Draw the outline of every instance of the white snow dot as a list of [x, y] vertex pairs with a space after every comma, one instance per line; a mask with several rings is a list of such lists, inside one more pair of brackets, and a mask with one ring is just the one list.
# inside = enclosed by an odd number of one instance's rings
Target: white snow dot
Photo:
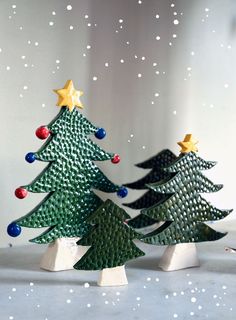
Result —
[[[23, 89], [26, 90], [28, 89], [28, 86], [25, 85], [24, 87], [23, 85]], [[30, 283], [30, 286], [35, 285], [32, 283]]]
[[178, 36], [175, 34], [173, 34], [172, 37], [175, 38]]
[[10, 70], [10, 66], [7, 66], [6, 69], [8, 72]]
[[9, 320], [13, 320], [15, 318], [13, 316], [9, 316]]
[[131, 43], [128, 41], [125, 43], [128, 45]]
[[71, 24], [69, 28], [71, 30], [73, 30], [74, 28]]
[[173, 314], [173, 318], [178, 318], [178, 314]]
[[[181, 291], [181, 295], [184, 295], [184, 291]], [[176, 110], [175, 112], [177, 113]]]
[[91, 27], [91, 23], [88, 23], [87, 26], [90, 27]]
[[205, 8], [205, 12], [209, 12], [209, 8]]
[[103, 291], [102, 296], [106, 296], [106, 293], [104, 292]]
[[19, 97], [22, 98], [23, 98], [23, 94], [19, 94]]
[[232, 48], [231, 45], [228, 45], [227, 48], [230, 49]]
[[58, 58], [56, 61], [56, 64], [59, 64], [60, 62], [60, 60]]
[[92, 48], [91, 47], [90, 45], [86, 45], [88, 46], [86, 47], [88, 50]]
[[175, 111], [174, 109], [173, 114], [176, 115], [177, 113], [176, 109]]
[[108, 302], [106, 299], [105, 304], [109, 304], [109, 300]]
[[216, 303], [216, 306], [219, 307], [221, 305], [218, 303]]
[[169, 46], [172, 46], [172, 42], [169, 42]]
[[176, 25], [180, 24], [179, 23], [179, 20], [175, 19], [174, 21], [173, 19], [173, 24]]
[[154, 101], [151, 101], [151, 104], [154, 105]]
[[165, 295], [165, 299], [168, 299], [170, 297], [167, 295]]
[[86, 55], [87, 54], [83, 53], [83, 57], [86, 57]]
[[67, 9], [68, 11], [72, 10], [72, 6], [71, 5], [67, 5]]
[[105, 65], [105, 67], [108, 67], [109, 65], [110, 64], [106, 62]]
[[90, 302], [89, 304], [88, 302], [87, 307], [90, 308], [91, 306]]
[[138, 78], [141, 78], [142, 76], [142, 74], [140, 72], [138, 75]]
[[144, 56], [140, 59], [143, 61], [146, 59]]
[[119, 19], [119, 23], [123, 23], [123, 19]]
[[21, 26], [18, 28], [21, 30], [23, 30], [23, 27]]
[[198, 309], [201, 310], [202, 308], [201, 304], [200, 306], [199, 304]]
[[192, 303], [194, 303], [198, 300], [194, 297], [192, 297], [191, 300]]
[[155, 93], [155, 97], [158, 97], [159, 95], [159, 93]]
[[[75, 291], [72, 289], [70, 289], [69, 292], [72, 293]], [[44, 104], [44, 106], [45, 106], [45, 105]]]
[[12, 292], [16, 292], [16, 288], [12, 288]]
[[116, 295], [119, 296], [120, 294], [120, 292], [116, 292]]
[[56, 15], [56, 12], [54, 11], [52, 11], [52, 15]]
[[43, 102], [42, 105], [43, 108], [46, 106]]
[[55, 25], [54, 24], [54, 22], [50, 21], [49, 24], [51, 26]]
[[24, 64], [24, 68], [25, 66], [27, 69], [28, 65], [29, 64]]
[[2, 49], [0, 47], [0, 52], [2, 52]]
[[195, 52], [193, 51], [192, 50], [190, 54], [193, 56], [195, 55]]
[[157, 67], [157, 63], [153, 63], [154, 68], [156, 65]]
[[38, 46], [40, 44], [37, 42], [35, 42], [35, 46]]
[[15, 9], [16, 7], [15, 3], [14, 5], [13, 3], [12, 8]]
[[7, 298], [10, 300], [13, 298], [10, 296]]
[[137, 55], [134, 56], [136, 60], [138, 57]]
[[85, 288], [89, 288], [90, 286], [90, 284], [86, 282], [84, 285]]
[[175, 5], [173, 2], [171, 5], [172, 9]]
[[155, 281], [158, 282], [159, 282], [159, 278], [156, 278]]
[[85, 15], [84, 18], [87, 19], [90, 17], [87, 15]]
[[97, 77], [95, 75], [93, 78], [93, 81], [97, 81]]
[[156, 16], [156, 19], [159, 19], [160, 15], [159, 17], [159, 14], [156, 14], [155, 18]]
[[225, 87], [227, 89], [229, 86], [226, 82], [224, 85], [224, 89]]
[[124, 63], [124, 60], [122, 59], [119, 61], [122, 63]]
[[155, 73], [158, 75], [161, 73], [157, 70]]
[[139, 301], [142, 299], [139, 297], [137, 297], [136, 300]]
[[134, 136], [134, 134], [130, 134], [130, 137], [133, 138]]
[[190, 312], [190, 315], [193, 316], [194, 314], [194, 312]]
[[216, 299], [217, 297], [216, 293], [214, 296], [213, 294], [213, 298]]
[[174, 14], [176, 17], [177, 13], [178, 12], [173, 12], [173, 16]]
[[140, 0], [138, 0], [138, 4], [142, 4], [142, 1]]
[[222, 289], [226, 290], [224, 289], [227, 289], [227, 286], [223, 285], [222, 288]]
[[188, 285], [192, 285], [192, 282], [190, 281], [189, 280]]
[[158, 36], [160, 35], [156, 36], [156, 40], [160, 40], [160, 36]]
[[67, 304], [70, 304], [71, 302], [70, 298], [69, 300], [68, 298], [66, 301]]
[[191, 67], [187, 67], [187, 70], [190, 71], [193, 69]]
[[25, 59], [27, 57], [23, 55], [22, 54], [21, 59]]

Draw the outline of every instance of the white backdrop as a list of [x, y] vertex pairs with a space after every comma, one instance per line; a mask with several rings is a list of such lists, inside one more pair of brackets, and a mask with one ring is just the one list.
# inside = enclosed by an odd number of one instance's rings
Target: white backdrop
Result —
[[[25, 0], [12, 2], [6, 0], [0, 2], [0, 75], [1, 138], [0, 212], [1, 216], [0, 231], [0, 246], [6, 246], [10, 243], [18, 245], [39, 234], [39, 230], [31, 230], [24, 228], [20, 237], [13, 239], [7, 236], [6, 227], [13, 220], [27, 213], [42, 199], [43, 195], [31, 194], [24, 200], [19, 200], [14, 197], [15, 187], [29, 183], [44, 167], [43, 163], [27, 164], [23, 158], [28, 151], [35, 151], [43, 144], [34, 134], [35, 129], [41, 125], [49, 123], [58, 111], [56, 104], [57, 98], [52, 89], [61, 88], [68, 79], [73, 79], [76, 88], [83, 90], [85, 94], [82, 99], [85, 106], [83, 113], [94, 123], [105, 128], [107, 132], [107, 138], [98, 143], [107, 150], [121, 154], [122, 162], [116, 166], [109, 162], [102, 163], [101, 167], [110, 179], [118, 183], [131, 182], [147, 173], [133, 166], [134, 164], [148, 158], [164, 148], [170, 148], [178, 155], [179, 149], [176, 142], [182, 140], [186, 133], [192, 133], [199, 141], [199, 155], [206, 159], [218, 161], [218, 165], [208, 173], [212, 180], [225, 185], [224, 190], [208, 197], [220, 208], [235, 208], [235, 193], [234, 188], [236, 176], [234, 172], [236, 121], [235, 103], [236, 99], [235, 81], [236, 58], [236, 3], [231, 0], [180, 0], [172, 2], [164, 0], [101, 0], [47, 1]], [[130, 191], [126, 203], [136, 199], [140, 192]], [[119, 205], [123, 202], [119, 199], [112, 197]]]

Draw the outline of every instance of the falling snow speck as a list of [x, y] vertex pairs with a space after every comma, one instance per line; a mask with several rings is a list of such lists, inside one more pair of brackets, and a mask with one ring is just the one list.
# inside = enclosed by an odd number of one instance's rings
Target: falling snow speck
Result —
[[53, 26], [54, 24], [53, 20], [52, 22], [51, 20], [49, 23], [49, 26]]
[[159, 97], [159, 93], [155, 93], [155, 97]]
[[139, 301], [142, 299], [140, 297], [136, 297], [136, 300]]
[[52, 11], [52, 15], [56, 15], [56, 12], [54, 11]]
[[175, 38], [178, 36], [175, 34], [173, 34], [172, 37]]
[[71, 30], [73, 30], [74, 28], [71, 24], [69, 28]]
[[156, 19], [159, 19], [160, 15], [159, 17], [159, 14], [156, 14], [155, 18], [156, 16]]
[[173, 318], [178, 318], [178, 314], [173, 314]]
[[105, 65], [105, 67], [108, 67], [109, 65], [110, 64], [106, 62]]
[[140, 59], [143, 61], [146, 59], [144, 56]]
[[194, 316], [194, 312], [190, 312], [190, 315], [193, 316]]
[[138, 75], [138, 78], [141, 78], [142, 76], [142, 74], [140, 72]]
[[180, 24], [179, 23], [179, 21], [180, 20], [177, 19], [173, 20], [173, 24], [176, 25]]
[[106, 299], [105, 304], [109, 304], [109, 300], [108, 302]]
[[205, 12], [209, 12], [209, 8], [205, 8]]
[[97, 81], [98, 78], [95, 76], [93, 77], [93, 81]]
[[88, 46], [86, 47], [88, 50], [92, 48], [91, 47], [90, 45], [86, 45]]
[[119, 19], [119, 23], [123, 23], [123, 19]]
[[142, 1], [140, 0], [138, 0], [138, 4], [142, 4]]
[[226, 89], [230, 86], [227, 84], [228, 83], [224, 84], [224, 88], [226, 88]]
[[13, 316], [9, 316], [9, 320], [13, 320], [15, 318]]
[[71, 5], [67, 5], [67, 9], [68, 11], [72, 10], [72, 6]]
[[90, 286], [90, 284], [86, 282], [84, 285], [85, 288], [89, 288]]
[[160, 36], [158, 36], [160, 35], [156, 36], [156, 40], [160, 40]]
[[172, 9], [175, 5], [173, 2], [171, 5]]
[[191, 300], [192, 303], [194, 303], [198, 300], [194, 297], [192, 297]]
[[66, 301], [67, 304], [70, 304], [71, 302], [70, 298], [69, 300], [68, 298]]
[[87, 307], [90, 308], [91, 306], [90, 302], [89, 304], [88, 302]]
[[12, 288], [12, 292], [16, 292], [16, 288]]
[[10, 70], [10, 66], [7, 66], [6, 69], [8, 72]]
[[37, 42], [35, 42], [35, 46], [38, 46], [40, 44]]
[[119, 61], [122, 63], [124, 63], [124, 60], [122, 59]]

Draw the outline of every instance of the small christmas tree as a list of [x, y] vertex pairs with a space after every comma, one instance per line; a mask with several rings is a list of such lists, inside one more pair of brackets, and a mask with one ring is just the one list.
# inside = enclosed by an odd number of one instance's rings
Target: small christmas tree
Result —
[[125, 274], [124, 265], [126, 261], [145, 255], [132, 241], [142, 236], [136, 232], [124, 222], [129, 216], [125, 211], [116, 205], [111, 200], [107, 200], [98, 210], [88, 217], [87, 222], [94, 226], [82, 239], [78, 241], [78, 245], [91, 246], [82, 258], [75, 264], [74, 268], [81, 270], [102, 270], [99, 282], [97, 283], [101, 286], [114, 286], [127, 284], [127, 280]]
[[[166, 221], [164, 225], [143, 237], [142, 241], [150, 244], [161, 245], [170, 245], [208, 241], [213, 241], [222, 238], [225, 234], [216, 231], [203, 222], [222, 219], [228, 215], [232, 210], [221, 210], [216, 208], [202, 197], [200, 193], [214, 192], [218, 191], [224, 186], [213, 183], [200, 172], [211, 168], [217, 163], [210, 161], [206, 161], [196, 155], [197, 150], [196, 146], [196, 142], [189, 133], [179, 145], [182, 147], [180, 156], [168, 166], [164, 169], [168, 173], [176, 173], [171, 179], [165, 179], [156, 183], [149, 184], [148, 187], [158, 193], [162, 193], [169, 197], [152, 207], [144, 209], [141, 212], [151, 218], [163, 221]], [[192, 254], [192, 261], [188, 260], [186, 263], [185, 257], [191, 257], [190, 246], [187, 247], [185, 254], [181, 255], [180, 252], [176, 253], [177, 247], [170, 246], [164, 255], [161, 264], [164, 269], [171, 270], [194, 265], [197, 261], [195, 254]], [[174, 264], [172, 260], [173, 256], [179, 256], [178, 264]], [[183, 253], [183, 246], [179, 246], [181, 249]]]
[[[10, 235], [13, 235], [14, 227], [21, 226], [32, 228], [50, 227], [45, 232], [30, 241], [37, 243], [52, 243], [62, 238], [82, 237], [88, 230], [89, 226], [86, 222], [87, 217], [97, 209], [103, 202], [93, 191], [94, 188], [108, 193], [117, 192], [118, 196], [122, 197], [126, 196], [127, 192], [126, 188], [118, 186], [110, 181], [95, 164], [94, 161], [103, 161], [111, 159], [112, 163], [119, 163], [119, 155], [106, 152], [91, 140], [89, 136], [93, 134], [99, 139], [103, 138], [106, 134], [105, 130], [92, 125], [75, 107], [83, 108], [80, 98], [83, 92], [75, 90], [72, 80], [69, 80], [63, 89], [54, 91], [59, 95], [58, 105], [61, 109], [57, 117], [47, 126], [43, 126], [37, 129], [36, 134], [41, 140], [49, 137], [44, 145], [36, 152], [31, 152], [26, 155], [26, 161], [31, 163], [37, 160], [49, 163], [40, 175], [31, 183], [16, 189], [15, 194], [17, 198], [24, 199], [27, 195], [28, 191], [35, 193], [48, 193], [48, 195], [30, 212], [25, 216], [17, 220], [9, 226]], [[47, 253], [44, 258], [43, 267], [51, 270], [51, 267], [44, 267], [45, 260], [52, 259], [53, 261], [57, 258], [52, 258], [52, 253]]]
[[[169, 150], [167, 149], [160, 152], [155, 156], [135, 166], [145, 169], [152, 169], [146, 176], [135, 182], [127, 184], [125, 186], [132, 189], [141, 190], [149, 190], [145, 194], [135, 201], [124, 205], [133, 209], [141, 209], [148, 208], [159, 203], [161, 201], [168, 198], [170, 196], [162, 194], [148, 188], [146, 184], [154, 183], [172, 177], [174, 173], [169, 173], [163, 170], [166, 166], [173, 162], [177, 157]], [[127, 222], [131, 227], [136, 228], [141, 228], [152, 225], [158, 221], [142, 213], [131, 219]]]

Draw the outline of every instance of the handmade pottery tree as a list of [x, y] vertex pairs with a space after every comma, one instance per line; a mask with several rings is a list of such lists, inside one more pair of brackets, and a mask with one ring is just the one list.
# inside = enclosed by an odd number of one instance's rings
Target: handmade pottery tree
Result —
[[91, 224], [92, 227], [83, 238], [78, 241], [78, 245], [87, 246], [91, 246], [80, 260], [75, 264], [74, 268], [80, 270], [101, 270], [100, 276], [98, 282], [98, 286], [118, 286], [128, 284], [127, 280], [124, 265], [127, 261], [144, 255], [144, 252], [139, 249], [133, 242], [134, 239], [138, 239], [141, 235], [126, 224], [125, 221], [129, 216], [125, 211], [118, 206], [114, 204], [111, 200], [107, 200], [98, 208], [99, 209], [87, 218], [87, 222]]
[[203, 222], [212, 221], [221, 219], [227, 216], [232, 210], [221, 210], [216, 208], [199, 194], [218, 191], [224, 186], [220, 184], [215, 184], [203, 175], [200, 171], [212, 168], [217, 163], [210, 161], [205, 161], [196, 154], [197, 150], [196, 145], [197, 141], [194, 140], [191, 134], [187, 134], [184, 141], [178, 143], [182, 148], [179, 157], [164, 169], [168, 173], [176, 173], [171, 177], [155, 183], [148, 184], [148, 187], [155, 192], [169, 196], [157, 204], [149, 208], [144, 209], [140, 212], [150, 218], [166, 222], [161, 227], [146, 235], [142, 239], [143, 242], [156, 245], [169, 245], [166, 250], [162, 258], [160, 265], [164, 270], [174, 270], [189, 267], [197, 266], [199, 263], [196, 252], [195, 242], [212, 241], [222, 238], [225, 234], [216, 231]]
[[26, 197], [28, 192], [48, 194], [36, 207], [25, 216], [14, 221], [8, 228], [8, 233], [14, 236], [14, 231], [21, 226], [32, 228], [41, 228], [48, 227], [48, 229], [39, 236], [29, 241], [42, 244], [50, 243], [49, 247], [42, 260], [41, 267], [52, 271], [71, 269], [83, 252], [79, 253], [76, 241], [88, 231], [89, 227], [86, 221], [87, 217], [97, 209], [103, 202], [92, 190], [96, 189], [110, 193], [117, 192], [118, 196], [123, 197], [127, 195], [127, 189], [111, 182], [96, 165], [93, 161], [102, 161], [109, 160], [117, 164], [120, 160], [119, 155], [106, 152], [90, 139], [91, 134], [101, 140], [106, 134], [105, 129], [96, 127], [79, 112], [78, 108], [83, 108], [80, 98], [83, 92], [75, 90], [72, 80], [68, 80], [63, 89], [55, 90], [59, 97], [57, 105], [62, 108], [57, 117], [47, 126], [43, 126], [37, 129], [36, 134], [38, 138], [43, 139], [48, 138], [45, 144], [36, 152], [31, 152], [26, 155], [26, 161], [31, 163], [37, 160], [50, 163], [30, 184], [17, 188], [15, 192], [16, 197], [22, 199]]
[[[153, 157], [135, 166], [145, 169], [152, 169], [149, 173], [142, 178], [135, 182], [131, 183], [125, 184], [125, 186], [132, 189], [141, 190], [148, 190], [139, 198], [131, 203], [125, 203], [124, 205], [130, 208], [138, 210], [151, 207], [152, 206], [167, 198], [168, 196], [162, 193], [156, 192], [147, 187], [147, 184], [154, 183], [173, 176], [173, 173], [169, 173], [164, 171], [163, 169], [177, 158], [169, 149], [165, 149]], [[157, 220], [150, 217], [142, 213], [140, 213], [135, 217], [129, 220], [128, 224], [134, 228], [141, 228], [146, 227], [158, 222]]]

